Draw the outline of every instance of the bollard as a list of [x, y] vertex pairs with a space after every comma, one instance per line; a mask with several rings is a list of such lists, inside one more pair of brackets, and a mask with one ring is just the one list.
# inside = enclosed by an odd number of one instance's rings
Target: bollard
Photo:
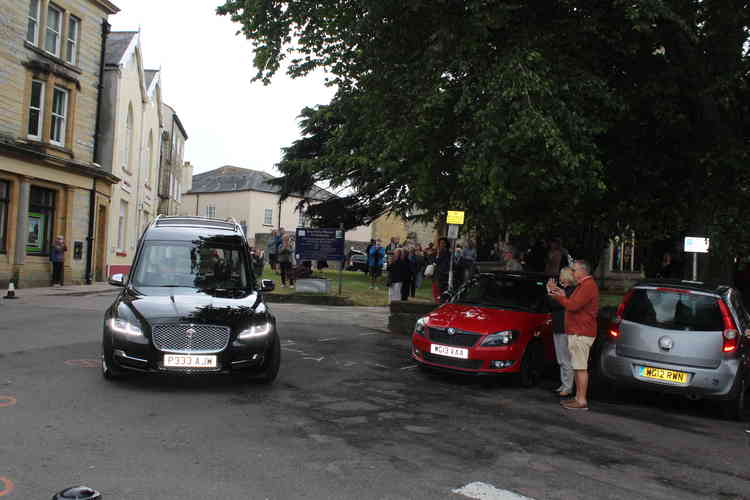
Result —
[[13, 281], [10, 281], [9, 283], [7, 292], [4, 298], [9, 299], [15, 299], [19, 298], [15, 295], [15, 286]]
[[52, 497], [52, 500], [65, 500], [69, 499], [82, 500], [100, 500], [104, 497], [97, 491], [87, 486], [76, 486], [67, 488], [59, 492]]

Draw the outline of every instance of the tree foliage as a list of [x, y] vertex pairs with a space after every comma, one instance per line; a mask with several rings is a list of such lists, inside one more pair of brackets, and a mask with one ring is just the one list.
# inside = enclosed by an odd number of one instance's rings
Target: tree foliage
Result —
[[750, 6], [747, 0], [552, 0], [541, 2], [510, 0], [338, 0], [330, 1], [228, 0], [217, 12], [232, 17], [255, 46], [256, 79], [267, 83], [284, 63], [293, 77], [324, 67], [338, 91], [331, 103], [303, 112], [303, 137], [288, 148], [279, 168], [298, 189], [319, 181], [351, 189], [347, 201], [356, 213], [372, 216], [384, 210], [434, 217], [449, 209], [464, 209], [477, 228], [500, 227], [517, 233], [574, 235], [582, 246], [577, 255], [595, 256], [608, 236], [634, 230], [643, 241], [692, 232], [707, 234], [727, 253], [749, 252], [750, 238], [740, 227], [748, 201], [749, 72], [747, 43]]

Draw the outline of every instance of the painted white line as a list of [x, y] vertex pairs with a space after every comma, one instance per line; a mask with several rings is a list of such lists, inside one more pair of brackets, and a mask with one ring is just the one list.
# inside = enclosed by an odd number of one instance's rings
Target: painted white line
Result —
[[318, 341], [321, 342], [326, 342], [328, 341], [337, 340], [337, 338], [319, 338]]
[[409, 370], [417, 368], [418, 365], [410, 365], [408, 366], [406, 366], [399, 369], [401, 370]]
[[313, 360], [317, 362], [319, 362], [326, 358], [323, 356], [319, 358], [309, 357], [304, 357], [303, 359], [309, 360]]
[[452, 490], [455, 493], [470, 498], [481, 500], [534, 500], [530, 498], [507, 490], [499, 489], [489, 484], [481, 482], [472, 482], [461, 488]]

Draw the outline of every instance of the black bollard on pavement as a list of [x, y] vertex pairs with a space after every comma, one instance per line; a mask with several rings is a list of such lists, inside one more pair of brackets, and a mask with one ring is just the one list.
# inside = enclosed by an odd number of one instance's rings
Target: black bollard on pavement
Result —
[[104, 497], [97, 491], [87, 486], [76, 486], [67, 488], [59, 492], [52, 497], [52, 500], [66, 500], [70, 499], [79, 500], [100, 500]]

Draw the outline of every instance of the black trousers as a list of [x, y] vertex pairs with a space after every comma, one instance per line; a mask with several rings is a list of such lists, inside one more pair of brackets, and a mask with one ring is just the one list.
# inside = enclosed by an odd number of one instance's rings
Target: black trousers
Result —
[[407, 301], [410, 295], [410, 292], [413, 285], [413, 281], [411, 279], [407, 279], [402, 282], [401, 296], [401, 300], [403, 301]]
[[52, 280], [51, 284], [55, 284], [59, 283], [61, 286], [63, 283], [63, 270], [64, 262], [52, 262]]
[[282, 284], [285, 285], [288, 280], [290, 285], [294, 285], [294, 276], [292, 272], [292, 266], [291, 262], [279, 262], [280, 268]]

